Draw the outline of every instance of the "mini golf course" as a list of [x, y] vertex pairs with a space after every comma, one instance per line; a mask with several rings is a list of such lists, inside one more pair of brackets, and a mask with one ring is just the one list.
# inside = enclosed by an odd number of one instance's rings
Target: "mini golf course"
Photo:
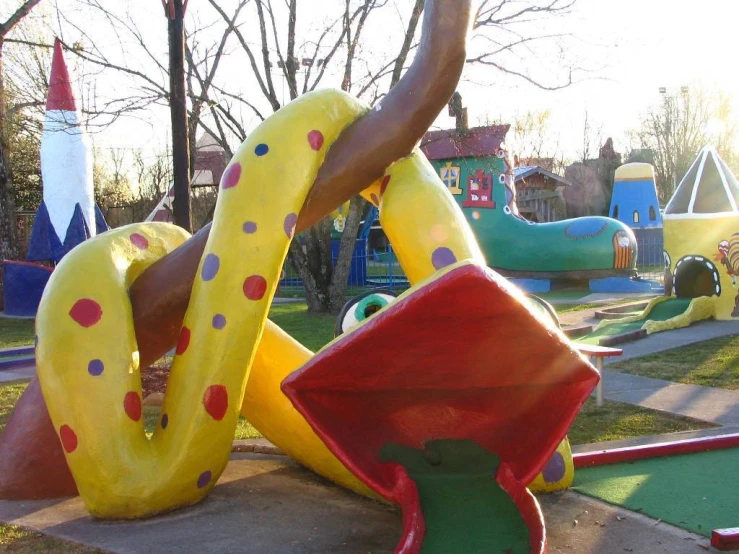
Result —
[[710, 538], [713, 529], [739, 527], [739, 496], [734, 484], [739, 474], [739, 447], [721, 450], [642, 460], [633, 462], [587, 468], [581, 468], [576, 471], [573, 489], [580, 493], [632, 510]]
[[[636, 320], [629, 316], [626, 322], [617, 320], [611, 321], [596, 329], [589, 334], [578, 339], [578, 342], [599, 345], [602, 338], [615, 336], [635, 331], [641, 329], [648, 320], [657, 321], [664, 321], [683, 314], [689, 307], [692, 298], [673, 298], [657, 304], [650, 310], [642, 312], [640, 317]], [[638, 314], [625, 313], [624, 316], [639, 315]]]

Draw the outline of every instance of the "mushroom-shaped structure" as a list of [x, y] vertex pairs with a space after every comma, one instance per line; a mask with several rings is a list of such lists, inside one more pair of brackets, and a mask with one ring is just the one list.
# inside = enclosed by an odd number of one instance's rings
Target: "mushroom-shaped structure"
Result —
[[716, 319], [731, 319], [739, 317], [736, 277], [739, 273], [739, 183], [713, 146], [703, 148], [680, 183], [668, 204], [663, 215], [664, 225], [665, 262], [667, 271], [673, 276], [675, 295], [684, 298], [694, 298], [705, 296], [714, 298]]
[[[283, 382], [284, 392], [334, 454], [369, 487], [403, 509], [404, 531], [397, 552], [467, 552], [544, 552], [546, 541], [542, 517], [537, 502], [525, 487], [545, 465], [598, 380], [598, 374], [553, 325], [529, 310], [522, 296], [492, 270], [468, 260], [449, 266], [393, 302], [362, 324], [341, 336]], [[352, 370], [347, 372], [347, 359], [352, 360]]]

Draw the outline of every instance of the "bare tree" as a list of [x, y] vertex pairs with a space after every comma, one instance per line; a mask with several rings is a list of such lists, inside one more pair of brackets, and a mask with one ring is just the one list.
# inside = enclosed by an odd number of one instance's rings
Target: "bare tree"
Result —
[[663, 100], [650, 108], [644, 116], [640, 127], [631, 133], [631, 147], [651, 151], [653, 161], [657, 175], [657, 182], [660, 198], [664, 201], [670, 198], [677, 185], [688, 170], [700, 149], [707, 144], [713, 143], [730, 166], [734, 164], [737, 156], [735, 144], [737, 123], [730, 96], [720, 92], [710, 94], [696, 86], [682, 88], [678, 94], [665, 93]]

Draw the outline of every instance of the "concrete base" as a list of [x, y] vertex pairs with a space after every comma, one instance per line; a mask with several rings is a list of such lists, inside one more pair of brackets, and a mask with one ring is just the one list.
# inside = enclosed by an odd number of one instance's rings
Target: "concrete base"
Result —
[[[234, 454], [226, 471], [209, 497], [199, 505], [149, 520], [109, 523], [90, 519], [79, 497], [58, 501], [0, 502], [0, 520], [34, 529], [47, 534], [122, 554], [147, 554], [152, 552], [201, 553], [339, 553], [392, 553], [401, 534], [400, 515], [395, 508], [363, 498], [329, 484], [287, 458], [254, 454]], [[564, 552], [572, 554], [608, 554], [620, 552], [690, 554], [704, 553], [708, 547], [708, 539], [571, 492], [540, 497], [549, 533], [549, 553]]]

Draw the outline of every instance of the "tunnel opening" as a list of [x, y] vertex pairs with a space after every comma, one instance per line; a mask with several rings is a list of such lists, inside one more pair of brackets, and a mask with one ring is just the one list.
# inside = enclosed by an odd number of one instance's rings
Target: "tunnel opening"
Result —
[[701, 256], [685, 256], [678, 261], [676, 265], [674, 277], [674, 288], [676, 296], [680, 298], [695, 298], [703, 296], [720, 296], [721, 292], [720, 278], [716, 266], [709, 260]]

